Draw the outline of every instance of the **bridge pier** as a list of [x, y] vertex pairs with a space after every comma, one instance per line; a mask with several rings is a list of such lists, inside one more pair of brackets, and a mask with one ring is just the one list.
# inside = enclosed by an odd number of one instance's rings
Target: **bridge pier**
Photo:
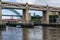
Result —
[[[29, 12], [28, 3], [26, 3], [26, 7], [23, 11], [23, 21], [27, 23], [29, 23], [31, 19], [31, 15], [30, 17]], [[27, 29], [25, 25], [23, 28], [23, 40], [28, 40], [28, 27]]]
[[[48, 11], [43, 11], [43, 18], [42, 23], [49, 24], [47, 23], [51, 23], [49, 22], [50, 18], [49, 16], [52, 15], [59, 15], [58, 12], [54, 12]], [[59, 22], [60, 18], [60, 16], [56, 22], [57, 24]]]
[[47, 10], [48, 11], [43, 11], [43, 14], [42, 23], [47, 23], [48, 25], [49, 21], [49, 16], [50, 12], [49, 14], [50, 11], [47, 9], [49, 9], [48, 4], [46, 8]]
[[[57, 28], [53, 28], [53, 27], [51, 27], [52, 29], [50, 29], [50, 27], [49, 26], [46, 27], [46, 26], [43, 26], [43, 40], [60, 40], [58, 38], [60, 38], [60, 37], [57, 37], [58, 35], [57, 34], [59, 34], [59, 33], [57, 33], [57, 29], [59, 31]], [[42, 23], [49, 24], [50, 23], [49, 20], [50, 20], [50, 17], [49, 17], [50, 15], [59, 15], [58, 12], [52, 12], [47, 10], [47, 11], [43, 11], [43, 20], [42, 20]], [[52, 37], [53, 34], [49, 32], [54, 32], [55, 31], [55, 36], [56, 36], [56, 38]], [[56, 21], [56, 23], [60, 23], [60, 16], [59, 17], [58, 20]], [[55, 26], [56, 27], [56, 26]], [[52, 29], [53, 29], [53, 30]], [[52, 30], [52, 31], [51, 30]]]
[[57, 21], [59, 25], [60, 23], [60, 13], [59, 11], [59, 13]]
[[26, 3], [26, 7], [27, 8], [23, 9], [23, 21], [28, 22], [31, 20], [31, 16], [29, 12], [28, 3]]
[[42, 23], [47, 23], [48, 25], [49, 21], [49, 11], [43, 11], [43, 18]]
[[0, 2], [0, 24], [2, 24], [2, 12], [1, 1]]
[[[1, 4], [1, 0], [0, 1], [0, 26], [2, 23], [2, 9]], [[2, 29], [1, 31], [2, 27], [1, 25], [0, 28], [0, 40], [2, 40]]]

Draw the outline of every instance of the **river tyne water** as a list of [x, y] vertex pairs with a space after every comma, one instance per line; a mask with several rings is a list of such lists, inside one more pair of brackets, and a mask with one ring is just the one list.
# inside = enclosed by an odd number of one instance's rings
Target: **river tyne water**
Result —
[[[11, 27], [6, 26], [6, 28], [3, 32], [2, 30], [2, 40], [23, 40], [23, 28]], [[32, 29], [34, 28], [30, 28], [28, 29], [29, 33], [28, 31], [29, 39], [30, 40], [43, 40], [43, 36], [41, 35], [43, 35], [42, 31], [42, 27], [41, 26], [37, 26], [40, 28], [36, 28]]]

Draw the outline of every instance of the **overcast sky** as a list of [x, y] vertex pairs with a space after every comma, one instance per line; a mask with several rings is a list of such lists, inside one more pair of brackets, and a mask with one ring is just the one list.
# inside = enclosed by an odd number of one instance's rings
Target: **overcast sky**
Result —
[[9, 1], [14, 2], [25, 3], [27, 2], [31, 4], [33, 4], [44, 5], [56, 6], [60, 6], [60, 0], [1, 0], [3, 1], [7, 1], [11, 2]]

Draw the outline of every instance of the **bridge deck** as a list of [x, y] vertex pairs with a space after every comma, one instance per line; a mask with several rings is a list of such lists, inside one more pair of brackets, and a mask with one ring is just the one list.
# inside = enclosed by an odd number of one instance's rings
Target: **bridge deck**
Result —
[[[3, 10], [4, 9], [25, 9], [26, 5], [26, 4], [19, 3], [13, 2], [1, 2]], [[55, 11], [60, 12], [60, 7], [51, 7], [49, 6], [37, 5], [28, 4], [29, 9], [32, 10], [38, 10], [43, 11], [47, 11], [47, 7], [48, 7], [49, 11]]]

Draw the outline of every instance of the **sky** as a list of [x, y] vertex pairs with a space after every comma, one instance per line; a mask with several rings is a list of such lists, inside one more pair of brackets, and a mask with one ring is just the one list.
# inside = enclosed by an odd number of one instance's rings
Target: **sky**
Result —
[[[60, 0], [2, 0], [2, 1], [7, 1], [7, 2], [18, 2], [18, 3], [26, 3], [26, 2], [30, 4], [34, 4], [34, 5], [37, 5], [38, 4], [38, 5], [49, 5], [49, 6], [56, 6], [56, 7], [60, 7]], [[12, 16], [13, 14], [15, 15], [15, 13], [13, 11], [9, 11], [10, 10], [2, 9], [2, 14], [11, 14]], [[30, 9], [29, 13], [31, 13], [31, 15], [33, 15], [33, 13], [36, 13], [36, 15], [39, 15], [42, 16], [42, 11], [31, 11]], [[18, 11], [22, 15], [22, 10], [15, 10]], [[2, 17], [4, 19], [4, 17]], [[10, 16], [9, 18], [11, 18]], [[6, 17], [5, 17], [6, 18]], [[16, 17], [15, 18], [16, 18]]]
[[59, 3], [60, 5], [60, 0], [1, 0], [3, 1], [14, 2], [24, 3], [29, 2], [27, 3], [33, 4], [44, 5], [55, 6], [60, 6]]

